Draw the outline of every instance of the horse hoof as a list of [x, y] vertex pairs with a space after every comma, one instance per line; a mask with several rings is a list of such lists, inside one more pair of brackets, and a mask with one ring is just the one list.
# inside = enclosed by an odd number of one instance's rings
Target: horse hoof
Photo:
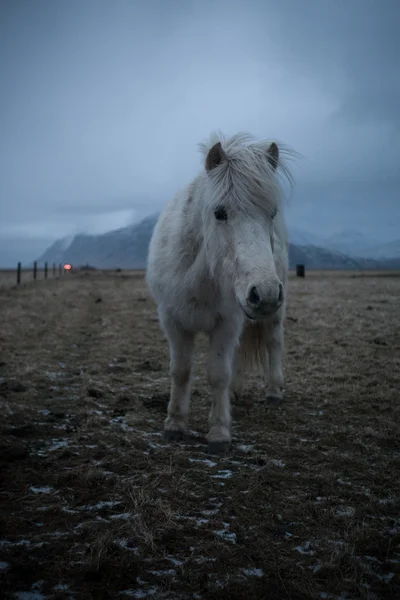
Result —
[[229, 451], [231, 447], [231, 442], [227, 441], [216, 441], [214, 442], [209, 442], [208, 445], [208, 449], [207, 447], [208, 454], [215, 454], [220, 455], [225, 453]]
[[184, 435], [183, 431], [177, 430], [164, 430], [164, 439], [168, 442], [179, 442], [183, 440]]
[[277, 405], [281, 403], [283, 399], [282, 397], [274, 395], [268, 395], [266, 398], [266, 402], [269, 404], [273, 405]]

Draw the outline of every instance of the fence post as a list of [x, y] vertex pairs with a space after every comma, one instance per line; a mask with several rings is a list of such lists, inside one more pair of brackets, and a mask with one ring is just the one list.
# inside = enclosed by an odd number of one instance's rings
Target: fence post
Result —
[[53, 267], [52, 269], [53, 273], [53, 277], [57, 276], [56, 275], [56, 265], [57, 264], [53, 263]]
[[33, 278], [35, 282], [37, 278], [37, 261], [34, 261], [33, 270]]
[[299, 264], [297, 265], [296, 266], [296, 275], [299, 277], [305, 277], [305, 267], [303, 264]]
[[44, 269], [44, 278], [47, 279], [48, 277], [48, 264], [49, 263], [45, 262]]
[[21, 262], [18, 262], [17, 271], [17, 284], [19, 285], [21, 282]]
[[63, 275], [62, 274], [62, 271], [61, 264], [59, 264], [59, 276]]

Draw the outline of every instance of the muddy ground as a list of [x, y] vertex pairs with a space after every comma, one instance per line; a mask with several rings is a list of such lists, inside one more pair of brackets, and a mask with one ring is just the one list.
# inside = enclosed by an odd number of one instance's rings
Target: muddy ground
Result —
[[0, 598], [17, 600], [142, 598], [197, 599], [394, 599], [400, 597], [399, 425], [400, 375], [400, 277], [373, 273], [361, 277], [346, 273], [312, 273], [304, 279], [291, 278], [286, 335], [287, 392], [282, 406], [266, 406], [262, 379], [251, 376], [244, 401], [234, 406], [234, 449], [223, 458], [206, 455], [205, 436], [210, 398], [205, 375], [206, 338], [199, 339], [194, 386], [190, 436], [184, 443], [166, 446], [161, 435], [169, 389], [167, 345], [159, 328], [155, 308], [148, 296], [142, 273], [93, 272], [13, 287], [0, 285], [0, 396], [1, 400], [0, 451]]

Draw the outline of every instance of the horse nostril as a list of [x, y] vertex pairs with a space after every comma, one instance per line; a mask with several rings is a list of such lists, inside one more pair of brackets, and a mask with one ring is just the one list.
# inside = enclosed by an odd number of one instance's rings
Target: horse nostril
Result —
[[254, 305], [257, 306], [260, 304], [260, 297], [255, 286], [253, 286], [250, 291], [248, 299], [249, 302]]
[[278, 303], [281, 304], [283, 300], [283, 286], [281, 282], [279, 285], [278, 299]]

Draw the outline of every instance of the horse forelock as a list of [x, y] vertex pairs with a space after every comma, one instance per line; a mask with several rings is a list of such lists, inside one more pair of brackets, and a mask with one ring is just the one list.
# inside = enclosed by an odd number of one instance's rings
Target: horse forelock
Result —
[[243, 131], [228, 138], [221, 133], [213, 132], [207, 142], [202, 142], [199, 146], [205, 158], [209, 151], [216, 143], [220, 142], [227, 159], [207, 174], [213, 187], [213, 197], [242, 211], [251, 212], [255, 207], [271, 215], [281, 208], [284, 196], [280, 175], [283, 176], [291, 185], [292, 177], [287, 161], [295, 154], [282, 144], [278, 144], [279, 150], [279, 156], [276, 171], [268, 160], [268, 151], [272, 142], [268, 140], [259, 141], [249, 134]]

